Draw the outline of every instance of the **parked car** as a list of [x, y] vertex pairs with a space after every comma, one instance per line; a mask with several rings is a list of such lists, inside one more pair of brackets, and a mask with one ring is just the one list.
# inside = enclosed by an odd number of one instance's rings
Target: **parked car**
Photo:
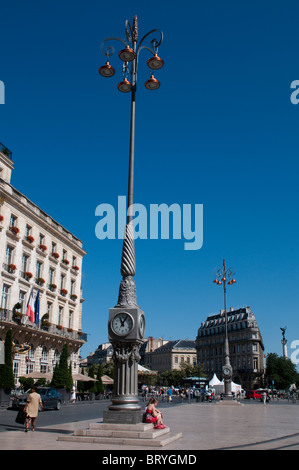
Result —
[[247, 391], [245, 397], [246, 399], [250, 399], [251, 398], [255, 400], [258, 399], [260, 400], [262, 397], [260, 392], [255, 390], [250, 390], [252, 391]]
[[[40, 394], [44, 409], [54, 409], [59, 410], [61, 406], [61, 394], [55, 388], [45, 387], [38, 387], [37, 392]], [[25, 391], [25, 393], [13, 396], [12, 399], [12, 407], [15, 408], [22, 409], [26, 405], [28, 397], [31, 391], [32, 390]]]

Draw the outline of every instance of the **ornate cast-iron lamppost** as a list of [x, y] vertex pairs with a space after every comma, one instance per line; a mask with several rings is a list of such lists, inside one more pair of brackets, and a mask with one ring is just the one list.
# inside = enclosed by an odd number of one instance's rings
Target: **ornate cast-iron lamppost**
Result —
[[[108, 335], [113, 347], [114, 373], [114, 388], [112, 398], [112, 403], [104, 414], [104, 422], [136, 423], [141, 421], [142, 412], [138, 400], [138, 363], [140, 359], [139, 350], [144, 340], [145, 326], [144, 314], [137, 304], [136, 289], [134, 278], [135, 272], [135, 256], [133, 218], [134, 153], [135, 129], [135, 100], [137, 85], [137, 71], [141, 49], [151, 53], [151, 57], [146, 61], [150, 71], [150, 77], [145, 83], [145, 87], [149, 90], [155, 90], [160, 87], [160, 83], [154, 76], [154, 71], [161, 69], [165, 63], [158, 55], [158, 49], [163, 39], [163, 33], [157, 29], [152, 30], [143, 36], [138, 44], [138, 28], [137, 15], [133, 21], [133, 27], [126, 20], [125, 27], [126, 39], [111, 37], [104, 40], [101, 45], [101, 50], [107, 59], [106, 64], [99, 68], [100, 75], [104, 77], [113, 77], [116, 70], [109, 64], [109, 59], [115, 52], [115, 48], [107, 44], [116, 41], [122, 43], [122, 48], [118, 55], [122, 63], [123, 80], [117, 86], [119, 91], [125, 93], [131, 93], [131, 113], [130, 136], [128, 195], [128, 203], [127, 218], [123, 243], [121, 265], [121, 271], [122, 279], [120, 285], [117, 305], [109, 310]], [[145, 46], [145, 40], [153, 37], [149, 44]], [[159, 39], [156, 39], [156, 32]]]
[[224, 302], [225, 324], [225, 346], [224, 350], [225, 356], [225, 363], [222, 369], [224, 378], [224, 397], [231, 398], [232, 396], [231, 388], [232, 372], [232, 368], [230, 363], [229, 354], [228, 328], [227, 323], [227, 316], [226, 293], [226, 285], [232, 285], [237, 282], [234, 278], [234, 274], [230, 268], [226, 268], [225, 259], [223, 261], [223, 269], [219, 268], [216, 272], [215, 278], [213, 282], [218, 285], [223, 284], [224, 296]]

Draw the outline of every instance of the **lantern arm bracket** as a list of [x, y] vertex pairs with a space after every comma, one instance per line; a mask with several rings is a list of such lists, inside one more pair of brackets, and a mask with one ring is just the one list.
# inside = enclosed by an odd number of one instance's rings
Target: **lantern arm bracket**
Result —
[[[149, 51], [153, 53], [153, 55], [158, 52], [158, 48], [162, 42], [163, 40], [163, 33], [161, 30], [157, 29], [154, 29], [152, 30], [143, 36], [143, 37], [140, 41], [137, 50], [137, 55], [141, 49], [144, 48], [148, 49]], [[152, 49], [146, 46], [142, 46], [142, 44], [147, 37], [156, 32], [158, 32], [160, 35], [160, 39], [153, 38], [150, 43], [152, 47]]]
[[128, 42], [120, 38], [116, 37], [109, 37], [105, 39], [104, 39], [101, 44], [101, 53], [107, 57], [107, 59], [115, 53], [115, 48], [111, 45], [107, 45], [105, 44], [109, 41], [117, 41], [122, 42], [125, 46], [129, 46]]

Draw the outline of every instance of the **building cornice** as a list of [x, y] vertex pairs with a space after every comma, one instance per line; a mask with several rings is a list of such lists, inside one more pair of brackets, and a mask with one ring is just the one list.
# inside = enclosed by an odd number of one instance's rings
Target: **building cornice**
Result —
[[19, 191], [10, 184], [6, 183], [3, 179], [0, 178], [0, 195], [4, 200], [12, 205], [26, 216], [45, 228], [46, 230], [60, 240], [64, 244], [69, 246], [74, 251], [83, 256], [87, 253], [82, 247], [82, 241], [76, 237], [74, 235], [36, 205]]

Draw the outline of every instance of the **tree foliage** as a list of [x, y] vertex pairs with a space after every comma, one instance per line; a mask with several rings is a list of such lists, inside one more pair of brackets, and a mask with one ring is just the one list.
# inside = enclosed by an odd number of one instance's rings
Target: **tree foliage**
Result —
[[68, 361], [69, 353], [67, 343], [63, 347], [60, 357], [60, 361], [56, 365], [54, 369], [51, 385], [56, 388], [64, 388], [71, 391], [73, 384], [72, 374], [71, 369], [72, 369], [71, 365], [72, 364], [68, 365]]
[[168, 386], [182, 386], [185, 378], [192, 376], [196, 376], [205, 377], [203, 370], [197, 366], [194, 366], [188, 363], [182, 363], [179, 369], [169, 370], [162, 372], [158, 374], [157, 382], [161, 385]]
[[0, 388], [7, 390], [14, 388], [13, 364], [12, 355], [12, 341], [13, 337], [11, 328], [7, 332], [5, 342], [5, 363], [0, 365]]
[[268, 353], [266, 360], [266, 381], [268, 386], [272, 386], [274, 380], [274, 387], [277, 389], [288, 389], [291, 384], [299, 382], [299, 375], [297, 371], [295, 366], [290, 359], [280, 356], [275, 353]]

